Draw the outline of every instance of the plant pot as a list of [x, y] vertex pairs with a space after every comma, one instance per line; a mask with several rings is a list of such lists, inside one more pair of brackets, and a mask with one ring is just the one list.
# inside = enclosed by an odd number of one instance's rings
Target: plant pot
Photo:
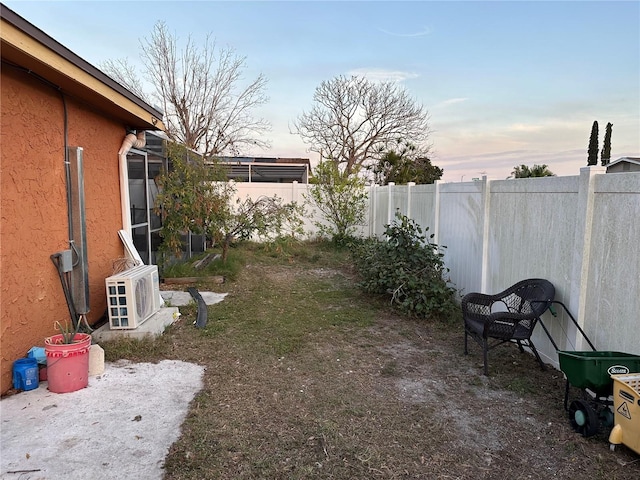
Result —
[[48, 388], [51, 392], [58, 393], [66, 393], [71, 392], [85, 388], [88, 384], [89, 362], [89, 350], [91, 346], [91, 335], [83, 333], [75, 334], [73, 343], [69, 344], [64, 344], [62, 335], [60, 334], [45, 338], [45, 352], [47, 360], [47, 368]]

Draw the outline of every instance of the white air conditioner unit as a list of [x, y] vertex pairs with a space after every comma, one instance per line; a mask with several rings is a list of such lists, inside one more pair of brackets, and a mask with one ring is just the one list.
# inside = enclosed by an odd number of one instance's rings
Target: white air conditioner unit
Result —
[[159, 279], [157, 265], [140, 265], [105, 279], [110, 329], [135, 329], [160, 309]]

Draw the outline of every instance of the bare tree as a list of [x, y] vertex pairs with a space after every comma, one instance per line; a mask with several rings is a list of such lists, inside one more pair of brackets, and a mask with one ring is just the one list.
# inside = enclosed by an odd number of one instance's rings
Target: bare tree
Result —
[[260, 136], [271, 128], [264, 119], [254, 117], [253, 111], [268, 101], [264, 91], [268, 80], [261, 74], [246, 86], [242, 85], [243, 71], [246, 67], [246, 57], [237, 56], [232, 48], [218, 48], [210, 34], [199, 49], [189, 37], [183, 50], [179, 51], [176, 38], [169, 33], [165, 23], [157, 22], [150, 37], [141, 41], [141, 57], [145, 67], [145, 79], [155, 88], [151, 97], [143, 92], [143, 84], [130, 63], [125, 60], [107, 61], [102, 66], [103, 70], [143, 99], [159, 101], [165, 114], [164, 121], [170, 138], [208, 157], [228, 153], [237, 154], [245, 147], [269, 148], [269, 143]]
[[303, 112], [294, 123], [294, 133], [299, 134], [304, 142], [310, 145], [310, 150], [320, 153], [321, 157], [330, 159], [340, 165], [346, 174], [356, 173], [364, 165], [379, 158], [391, 145], [401, 140], [406, 140], [417, 146], [421, 155], [425, 157], [429, 148], [427, 141], [429, 136], [428, 113], [422, 105], [417, 104], [401, 86], [392, 82], [373, 82], [361, 77], [349, 77], [340, 76], [328, 81], [323, 81], [314, 93], [314, 104], [310, 112]]
[[122, 58], [120, 59], [108, 60], [102, 63], [101, 66], [102, 70], [109, 75], [116, 81], [127, 88], [139, 97], [148, 103], [152, 103], [153, 101], [150, 95], [144, 91], [143, 83], [141, 79], [137, 74], [135, 66], [131, 64], [127, 58]]

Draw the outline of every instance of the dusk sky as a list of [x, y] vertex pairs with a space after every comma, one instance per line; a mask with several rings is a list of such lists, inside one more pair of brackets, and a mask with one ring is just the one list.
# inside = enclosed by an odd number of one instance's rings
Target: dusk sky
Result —
[[401, 82], [413, 98], [428, 109], [431, 119], [432, 162], [445, 170], [443, 181], [467, 181], [485, 174], [491, 179], [506, 179], [516, 165], [546, 164], [557, 175], [577, 175], [587, 161], [587, 148], [593, 120], [600, 123], [600, 149], [607, 121], [613, 124], [611, 160], [626, 156], [640, 157], [640, 2], [636, 1], [473, 1], [353, 2], [331, 1], [260, 2], [94, 1], [3, 1], [4, 4], [97, 68], [104, 60], [128, 57], [130, 62], [140, 66], [139, 39], [149, 36], [157, 20], [165, 21], [170, 31], [184, 41], [190, 35], [196, 43], [212, 32], [219, 45], [233, 47], [239, 55], [246, 56], [248, 81], [262, 72], [268, 80], [267, 93], [271, 101], [258, 113], [273, 124], [267, 136], [273, 145], [270, 150], [247, 152], [259, 156], [318, 158], [298, 136], [290, 133], [291, 122], [302, 112], [311, 109], [314, 90], [324, 79], [353, 74]]

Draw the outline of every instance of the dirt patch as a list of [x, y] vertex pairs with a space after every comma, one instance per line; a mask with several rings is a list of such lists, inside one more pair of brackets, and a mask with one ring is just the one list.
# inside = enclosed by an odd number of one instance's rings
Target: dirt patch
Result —
[[490, 353], [491, 377], [483, 377], [481, 348], [472, 343], [469, 356], [464, 356], [461, 324], [445, 325], [404, 318], [388, 310], [386, 303], [359, 294], [349, 273], [336, 268], [250, 267], [230, 289], [224, 303], [210, 307], [208, 329], [196, 331], [187, 315], [171, 332], [173, 355], [187, 361], [196, 361], [206, 365], [205, 388], [195, 399], [179, 440], [173, 446], [166, 462], [166, 479], [234, 478], [239, 479], [403, 479], [528, 479], [551, 478], [629, 479], [640, 478], [639, 456], [624, 447], [610, 453], [606, 433], [587, 440], [571, 431], [563, 406], [564, 379], [561, 372], [551, 369], [542, 372], [532, 355], [521, 354], [514, 345], [499, 347]]

